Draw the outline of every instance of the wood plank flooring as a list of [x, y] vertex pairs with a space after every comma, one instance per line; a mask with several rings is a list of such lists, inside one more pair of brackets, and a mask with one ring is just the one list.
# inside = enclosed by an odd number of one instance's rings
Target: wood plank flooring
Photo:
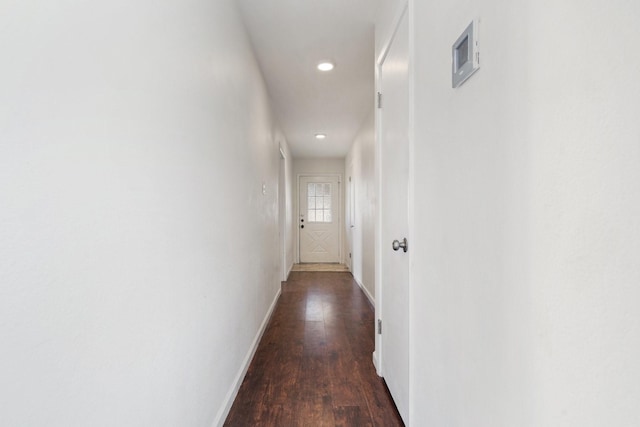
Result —
[[280, 298], [224, 425], [237, 427], [244, 426], [379, 426], [390, 427], [404, 425], [382, 379], [376, 375], [372, 362], [372, 353], [374, 349], [374, 312], [369, 302], [349, 273], [321, 272], [292, 272], [288, 281], [284, 282]]

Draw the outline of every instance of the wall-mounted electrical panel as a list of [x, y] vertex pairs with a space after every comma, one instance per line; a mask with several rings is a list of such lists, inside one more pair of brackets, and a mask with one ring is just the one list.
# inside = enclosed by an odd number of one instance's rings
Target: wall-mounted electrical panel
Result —
[[478, 70], [480, 66], [480, 56], [478, 48], [478, 39], [477, 35], [478, 29], [478, 20], [473, 20], [455, 42], [452, 47], [452, 87], [455, 88], [459, 86]]

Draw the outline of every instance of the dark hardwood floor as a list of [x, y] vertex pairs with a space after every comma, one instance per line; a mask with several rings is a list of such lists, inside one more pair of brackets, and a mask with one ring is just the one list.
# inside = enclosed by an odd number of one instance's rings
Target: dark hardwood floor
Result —
[[280, 298], [224, 425], [231, 426], [403, 426], [402, 421], [382, 379], [377, 376], [372, 361], [374, 346], [374, 312], [369, 302], [349, 273], [323, 272], [292, 272], [288, 281], [284, 283]]

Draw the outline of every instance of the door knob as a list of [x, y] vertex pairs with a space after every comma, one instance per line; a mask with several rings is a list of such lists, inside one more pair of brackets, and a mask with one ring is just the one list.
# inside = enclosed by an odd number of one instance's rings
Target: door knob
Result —
[[408, 248], [408, 243], [406, 238], [402, 238], [404, 239], [402, 241], [394, 240], [392, 244], [392, 247], [394, 251], [398, 251], [401, 247], [405, 253], [407, 252]]

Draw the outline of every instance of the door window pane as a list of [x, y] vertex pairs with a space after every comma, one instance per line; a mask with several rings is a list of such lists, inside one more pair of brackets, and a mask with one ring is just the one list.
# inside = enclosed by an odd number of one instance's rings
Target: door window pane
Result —
[[309, 222], [332, 222], [331, 190], [331, 183], [308, 183], [307, 190], [307, 195], [308, 199], [307, 204], [307, 217]]
[[329, 196], [325, 196], [324, 199], [323, 208], [326, 209], [331, 209], [331, 197]]

